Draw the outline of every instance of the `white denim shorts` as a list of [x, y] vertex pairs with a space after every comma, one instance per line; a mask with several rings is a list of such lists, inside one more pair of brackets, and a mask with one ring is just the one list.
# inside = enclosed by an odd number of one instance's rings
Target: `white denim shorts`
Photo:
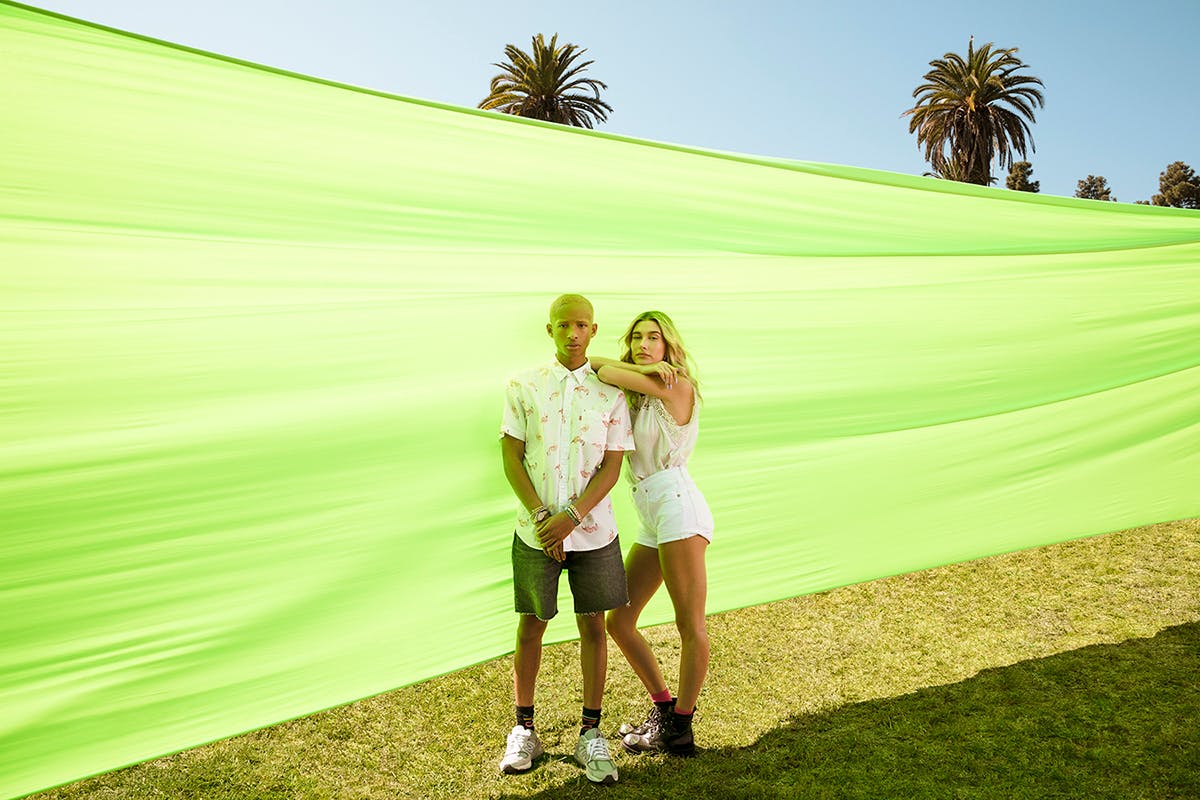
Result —
[[636, 543], [655, 549], [661, 544], [700, 535], [711, 543], [714, 529], [712, 514], [704, 497], [691, 478], [685, 467], [673, 467], [653, 474], [634, 485], [631, 490], [633, 501], [639, 516], [640, 523]]

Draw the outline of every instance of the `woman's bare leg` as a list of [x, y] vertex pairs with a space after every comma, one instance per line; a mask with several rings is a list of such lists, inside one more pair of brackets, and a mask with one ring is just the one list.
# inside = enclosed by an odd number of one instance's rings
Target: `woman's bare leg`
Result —
[[709, 643], [706, 630], [705, 611], [707, 588], [705, 553], [708, 542], [701, 535], [660, 545], [658, 552], [662, 577], [665, 582], [674, 607], [676, 623], [681, 639], [680, 675], [676, 708], [685, 713], [693, 710], [706, 676], [709, 660]]
[[649, 693], [654, 694], [666, 690], [667, 686], [652, 650], [637, 628], [638, 619], [642, 611], [663, 581], [658, 550], [635, 543], [630, 550], [625, 562], [629, 600], [629, 605], [611, 610], [607, 616], [607, 630]]

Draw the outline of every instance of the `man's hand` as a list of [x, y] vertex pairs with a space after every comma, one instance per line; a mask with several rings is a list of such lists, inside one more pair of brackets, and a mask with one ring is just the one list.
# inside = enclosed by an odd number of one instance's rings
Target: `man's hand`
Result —
[[542, 522], [535, 525], [535, 533], [540, 544], [548, 553], [551, 548], [558, 546], [561, 553], [561, 544], [569, 536], [576, 526], [574, 520], [564, 511], [560, 511]]
[[547, 548], [543, 548], [543, 552], [549, 557], [560, 563], [565, 560], [564, 545], [561, 542], [556, 545]]

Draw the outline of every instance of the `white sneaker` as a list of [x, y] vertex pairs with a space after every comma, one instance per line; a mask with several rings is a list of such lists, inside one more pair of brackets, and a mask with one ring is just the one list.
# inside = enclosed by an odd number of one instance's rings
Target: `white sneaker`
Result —
[[575, 752], [575, 758], [584, 768], [587, 779], [592, 782], [610, 785], [616, 783], [618, 779], [618, 773], [609, 751], [607, 742], [600, 732], [598, 728], [591, 728], [579, 737]]
[[527, 728], [519, 724], [512, 729], [507, 738], [506, 752], [499, 765], [500, 771], [507, 774], [515, 774], [527, 771], [532, 768], [532, 762], [544, 752], [535, 728]]

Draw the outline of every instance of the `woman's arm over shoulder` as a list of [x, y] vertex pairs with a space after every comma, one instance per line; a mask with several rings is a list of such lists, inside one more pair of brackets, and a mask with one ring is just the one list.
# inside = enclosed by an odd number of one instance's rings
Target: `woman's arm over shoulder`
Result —
[[633, 364], [614, 359], [596, 356], [589, 356], [589, 363], [593, 371], [599, 374], [600, 370], [605, 367], [615, 367], [621, 369], [635, 370], [638, 368]]
[[659, 397], [666, 400], [682, 397], [689, 401], [694, 390], [687, 378], [677, 374], [674, 385], [670, 386], [658, 375], [644, 375], [637, 371], [604, 365], [597, 374], [601, 381], [641, 394]]

